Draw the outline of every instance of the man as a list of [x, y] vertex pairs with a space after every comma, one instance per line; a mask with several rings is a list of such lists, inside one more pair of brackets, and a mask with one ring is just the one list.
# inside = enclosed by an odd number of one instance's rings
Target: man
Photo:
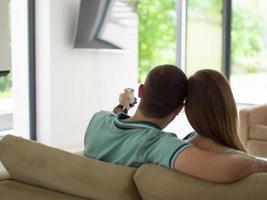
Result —
[[[187, 79], [184, 73], [178, 67], [171, 65], [163, 65], [155, 68], [149, 73], [144, 85], [140, 85], [138, 95], [141, 98], [140, 103], [135, 114], [131, 117], [126, 114], [121, 112], [116, 115], [110, 112], [106, 112], [102, 111], [95, 114], [91, 120], [88, 126], [85, 137], [85, 145], [84, 154], [89, 157], [100, 160], [123, 165], [137, 167], [145, 163], [154, 163], [191, 175], [210, 181], [217, 182], [229, 182], [234, 181], [256, 172], [267, 171], [267, 166], [265, 162], [256, 159], [238, 155], [228, 155], [209, 152], [198, 149], [189, 144], [184, 141], [177, 139], [176, 135], [162, 131], [178, 114], [183, 107], [187, 89]], [[126, 91], [122, 96], [120, 103], [113, 111], [116, 112], [131, 108], [130, 107], [129, 95]]]

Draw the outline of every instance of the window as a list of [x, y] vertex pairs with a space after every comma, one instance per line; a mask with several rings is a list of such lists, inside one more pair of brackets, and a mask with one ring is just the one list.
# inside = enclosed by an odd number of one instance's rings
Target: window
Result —
[[176, 0], [156, 0], [158, 1], [150, 0], [143, 0], [138, 2], [137, 8], [137, 12], [139, 16], [139, 81], [143, 82], [147, 74], [151, 69], [157, 65], [169, 63], [170, 64], [176, 64]]
[[[232, 1], [220, 0], [205, 0], [201, 1], [195, 0], [186, 0], [187, 12], [187, 17], [186, 22], [187, 26], [186, 43], [186, 72], [189, 76], [196, 71], [205, 68], [213, 69], [224, 72], [228, 71], [225, 76], [229, 76], [232, 89], [237, 103], [254, 104], [261, 104], [267, 102], [267, 63], [266, 59], [267, 55], [267, 15], [265, 14], [267, 9], [267, 2], [264, 0], [236, 0]], [[224, 45], [222, 41], [230, 41], [230, 45], [231, 49], [226, 50], [229, 57], [222, 57]], [[223, 27], [223, 18], [230, 17], [231, 23]], [[230, 28], [230, 34], [221, 34], [228, 28]], [[223, 59], [225, 63], [229, 62], [231, 64], [223, 66]], [[222, 6], [226, 3], [231, 6]]]
[[231, 85], [237, 102], [242, 103], [246, 103], [259, 104], [267, 102], [267, 59], [267, 17], [266, 13], [267, 9], [267, 2], [264, 0], [236, 0], [232, 2], [232, 27], [231, 36], [232, 40], [231, 45]]
[[138, 1], [137, 11], [139, 15], [139, 81], [143, 82], [148, 71], [153, 67], [157, 65], [166, 63], [177, 64], [184, 69], [188, 77], [198, 70], [206, 68], [217, 70], [224, 73], [230, 81], [235, 98], [237, 103], [256, 104], [267, 102], [267, 31], [267, 2], [264, 0], [229, 0], [159, 0], [157, 1], [149, 0]]
[[204, 68], [208, 68], [217, 70], [221, 72], [222, 66], [222, 27], [222, 10], [223, 0], [187, 0], [187, 21], [186, 25], [187, 29], [186, 42], [186, 71], [188, 75], [191, 75], [197, 71]]
[[[33, 8], [33, 1], [25, 0], [16, 1], [10, 0], [0, 0], [0, 11], [1, 18], [3, 13], [7, 13], [0, 21], [4, 20], [9, 28], [6, 41], [8, 41], [8, 45], [4, 48], [10, 55], [9, 62], [8, 70], [11, 71], [7, 76], [0, 77], [0, 136], [3, 136], [7, 134], [13, 134], [27, 138], [29, 139], [31, 131], [29, 127], [30, 123], [30, 110], [29, 106], [33, 107], [34, 103], [29, 101], [30, 94], [29, 89], [33, 84], [30, 83], [29, 73], [30, 69], [29, 64], [29, 51], [30, 47], [29, 42], [29, 38], [33, 39], [33, 33], [31, 36], [28, 26], [33, 24], [32, 21], [28, 23], [29, 19], [33, 20], [33, 17], [29, 14], [30, 8], [29, 10], [30, 4]], [[2, 39], [4, 31], [0, 27], [0, 39], [1, 37], [0, 45], [2, 45]], [[2, 8], [5, 11], [1, 11]], [[2, 52], [0, 56], [3, 56]]]
[[11, 53], [10, 30], [10, 17], [9, 19], [10, 14], [9, 10], [10, 2], [9, 0], [2, 0], [0, 3], [0, 138], [7, 131], [12, 129], [13, 127], [12, 119], [13, 117], [13, 110], [12, 87], [12, 76], [10, 72], [11, 64]]

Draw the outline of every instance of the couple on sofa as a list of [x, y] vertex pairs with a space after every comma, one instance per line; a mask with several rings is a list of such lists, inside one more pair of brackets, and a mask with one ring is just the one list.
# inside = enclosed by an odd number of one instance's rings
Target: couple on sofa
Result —
[[[235, 181], [254, 173], [261, 172], [267, 172], [267, 162], [255, 158], [246, 154], [237, 134], [237, 111], [234, 99], [230, 87], [226, 78], [221, 74], [212, 70], [200, 70], [188, 79], [184, 73], [177, 67], [172, 65], [162, 65], [151, 70], [146, 79], [145, 83], [139, 86], [138, 97], [140, 97], [140, 102], [134, 116], [128, 116], [124, 108], [130, 109], [130, 93], [124, 92], [120, 99], [120, 104], [111, 112], [101, 111], [95, 114], [91, 120], [86, 131], [84, 155], [88, 157], [104, 161], [128, 166], [137, 167], [145, 163], [154, 163], [206, 180], [221, 183], [225, 183]], [[189, 135], [186, 140], [178, 139], [175, 134], [162, 131], [179, 113], [185, 106], [186, 115], [190, 123], [196, 132]]]

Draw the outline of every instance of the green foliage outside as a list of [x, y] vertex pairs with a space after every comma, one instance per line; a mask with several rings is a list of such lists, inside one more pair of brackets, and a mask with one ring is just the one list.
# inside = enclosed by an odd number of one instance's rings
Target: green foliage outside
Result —
[[[156, 65], [167, 63], [175, 63], [176, 57], [175, 53], [176, 37], [176, 14], [176, 0], [140, 0], [137, 7], [137, 11], [139, 16], [139, 81], [143, 81], [148, 71]], [[260, 60], [259, 56], [262, 50], [262, 20], [259, 11], [259, 0], [247, 0], [247, 1], [233, 1], [232, 14], [232, 41], [231, 46], [232, 58], [232, 73], [252, 73], [260, 71]], [[188, 0], [187, 10], [190, 10], [190, 18], [193, 19], [195, 18], [197, 23], [201, 26], [197, 21], [202, 21], [203, 27], [199, 28], [202, 29], [207, 28], [215, 30], [212, 32], [222, 32], [221, 24], [215, 24], [222, 20], [222, 0]], [[217, 40], [217, 38], [204, 38], [200, 35], [199, 40], [215, 41], [213, 39]], [[195, 57], [194, 60], [199, 61], [204, 58], [199, 57]], [[217, 57], [222, 55], [209, 55], [212, 57]], [[239, 2], [240, 5], [235, 6], [235, 2]], [[215, 50], [213, 53], [219, 53], [219, 50]], [[194, 52], [189, 51], [188, 54], [193, 54]], [[216, 67], [220, 69], [221, 65]], [[190, 39], [188, 36], [188, 43]]]
[[[263, 48], [262, 44], [263, 42], [263, 22], [262, 17], [260, 11], [260, 4], [259, 0], [247, 0], [245, 1], [233, 1], [232, 9], [231, 40], [231, 49], [232, 69], [232, 73], [236, 74], [241, 73], [255, 73], [261, 71], [261, 61], [260, 54]], [[191, 13], [190, 19], [194, 19], [199, 22], [205, 22], [207, 23], [202, 25], [202, 29], [205, 28], [220, 29], [221, 32], [221, 25], [212, 25], [212, 22], [216, 22], [221, 21], [222, 15], [222, 6], [223, 0], [205, 0], [201, 1], [197, 0], [188, 0], [188, 8], [190, 15]], [[211, 40], [217, 38], [206, 38], [206, 40]], [[195, 58], [195, 60], [201, 60], [201, 58]], [[211, 55], [211, 57], [215, 57], [217, 55]], [[214, 52], [218, 53], [215, 48]], [[194, 54], [194, 52], [190, 52], [188, 53]], [[201, 27], [199, 27], [200, 31], [201, 33]], [[190, 40], [190, 37], [187, 39]]]
[[143, 82], [149, 70], [158, 65], [167, 63], [171, 64], [175, 64], [176, 58], [175, 52], [176, 50], [176, 28], [175, 24], [176, 18], [176, 0], [140, 0], [137, 7], [137, 12], [139, 16], [139, 81]]
[[187, 8], [194, 16], [190, 16], [191, 18], [195, 16], [199, 19], [210, 20], [215, 17], [214, 21], [218, 21], [218, 18], [221, 18], [222, 4], [223, 3], [222, 0], [188, 0], [187, 3]]
[[189, 76], [193, 74], [197, 71], [203, 69], [208, 68], [220, 71], [221, 70], [222, 52], [222, 27], [221, 29], [222, 21], [222, 15], [221, 13], [223, 0], [207, 0], [203, 1], [191, 0], [187, 0], [187, 28], [186, 55], [186, 72]]
[[10, 97], [12, 92], [12, 74], [10, 73], [6, 76], [0, 76], [0, 98], [3, 98]]
[[[139, 16], [139, 81], [143, 82], [149, 70], [153, 68], [154, 66], [167, 63], [171, 64], [175, 64], [176, 60], [176, 0], [129, 0], [133, 4], [137, 5], [137, 12]], [[260, 54], [262, 50], [262, 38], [263, 30], [261, 16], [259, 13], [259, 0], [243, 1], [237, 5], [233, 5], [232, 14], [232, 41], [231, 45], [232, 57], [232, 73], [254, 73], [263, 70], [261, 67]], [[188, 8], [191, 14], [190, 18], [205, 21], [209, 21], [213, 18], [213, 22], [216, 23], [221, 16], [222, 0], [187, 0]], [[0, 98], [11, 96], [12, 75], [10, 74], [4, 77], [0, 77]], [[195, 58], [196, 62], [202, 58]], [[199, 38], [199, 40], [203, 40], [206, 38]], [[239, 1], [232, 1], [234, 3]], [[211, 26], [209, 28], [215, 28]]]
[[260, 54], [263, 48], [263, 20], [260, 11], [260, 5], [258, 0], [246, 0], [238, 3], [238, 1], [233, 1], [232, 20], [232, 30], [231, 34], [232, 38], [231, 48], [232, 54], [232, 72], [236, 74], [243, 73], [255, 73], [261, 71], [261, 61]]

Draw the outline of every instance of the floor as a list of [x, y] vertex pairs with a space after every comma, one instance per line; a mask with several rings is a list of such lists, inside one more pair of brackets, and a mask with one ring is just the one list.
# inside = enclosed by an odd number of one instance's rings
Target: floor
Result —
[[9, 132], [8, 131], [13, 129], [13, 118], [14, 102], [12, 98], [0, 98], [0, 138], [4, 135], [9, 134]]
[[12, 129], [13, 121], [13, 114], [11, 113], [6, 113], [4, 114], [0, 114], [0, 123], [1, 121], [0, 125], [0, 129], [1, 131], [4, 130], [8, 130]]

